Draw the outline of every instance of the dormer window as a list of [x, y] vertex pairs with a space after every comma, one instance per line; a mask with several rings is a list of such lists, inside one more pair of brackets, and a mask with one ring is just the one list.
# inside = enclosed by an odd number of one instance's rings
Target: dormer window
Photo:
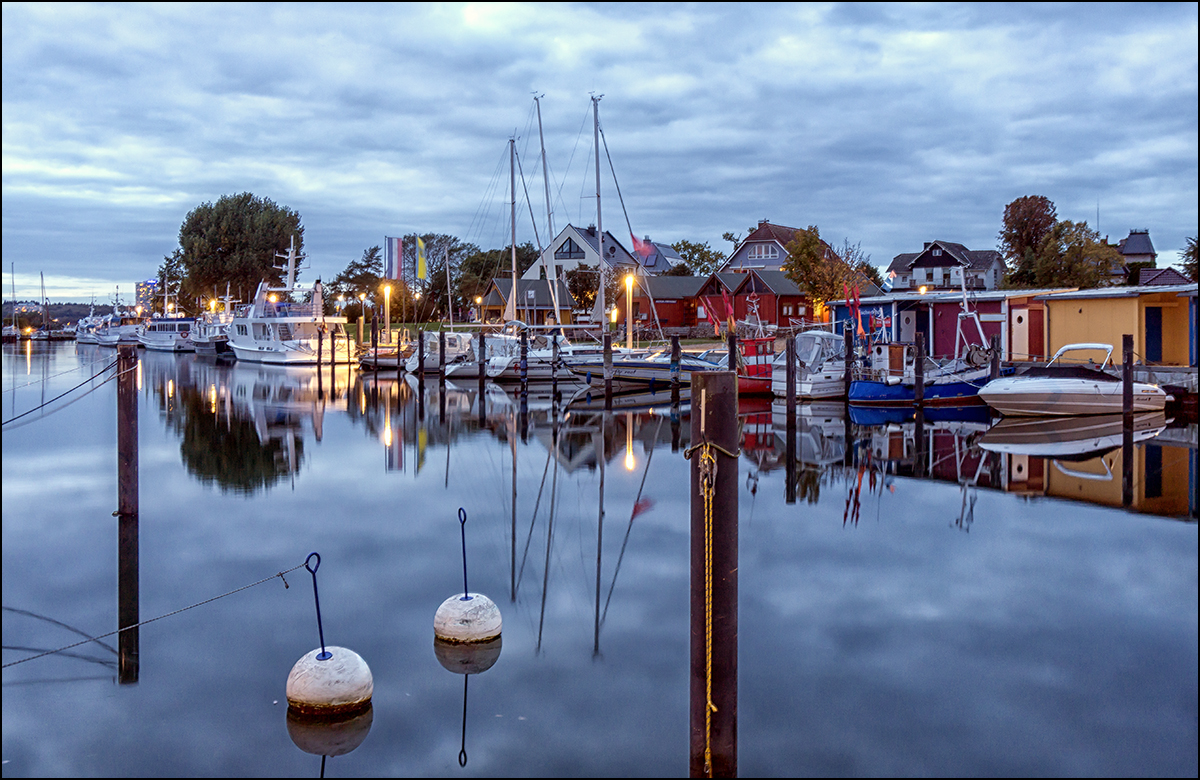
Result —
[[932, 255], [936, 257], [937, 256], [941, 256], [942, 252], [941, 248], [937, 248], [935, 247], [932, 251]]
[[748, 259], [755, 260], [775, 259], [779, 257], [779, 250], [777, 245], [768, 243], [762, 244], [754, 244], [749, 247]]

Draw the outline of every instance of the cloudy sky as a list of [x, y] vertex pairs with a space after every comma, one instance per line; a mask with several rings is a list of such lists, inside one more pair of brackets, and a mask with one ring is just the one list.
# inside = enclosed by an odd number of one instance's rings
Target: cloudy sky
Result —
[[[1023, 194], [1054, 200], [1060, 218], [1087, 221], [1115, 241], [1134, 228], [1149, 228], [1161, 266], [1172, 264], [1197, 226], [1197, 8], [1196, 4], [930, 5], [627, 4], [267, 5], [3, 5], [3, 294], [34, 299], [41, 271], [51, 300], [108, 301], [119, 284], [124, 301], [177, 245], [179, 226], [191, 208], [247, 190], [300, 212], [313, 275], [331, 277], [386, 235], [440, 231], [489, 249], [506, 245], [509, 231], [507, 142], [514, 134], [542, 243], [548, 239], [533, 93], [540, 94], [555, 227], [595, 222], [591, 94], [602, 94], [600, 120], [633, 233], [669, 243], [685, 238], [727, 251], [724, 231], [742, 235], [760, 219], [794, 227], [817, 225], [829, 243], [859, 242], [879, 267], [935, 238], [993, 249], [1005, 205]], [[607, 159], [601, 161], [604, 226], [627, 243], [629, 231]], [[537, 242], [520, 180], [518, 242]]]

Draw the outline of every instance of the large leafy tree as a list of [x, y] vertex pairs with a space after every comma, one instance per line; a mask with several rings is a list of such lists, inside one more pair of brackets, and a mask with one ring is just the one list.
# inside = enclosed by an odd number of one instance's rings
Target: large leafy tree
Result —
[[820, 238], [819, 230], [815, 225], [796, 231], [792, 241], [787, 244], [788, 255], [781, 267], [785, 274], [813, 301], [820, 304], [844, 298], [846, 286], [860, 286], [867, 280], [878, 281], [878, 272], [870, 262], [870, 256], [862, 251], [860, 244], [852, 245], [846, 238], [842, 251], [848, 255], [849, 262], [835, 252]]
[[1035, 271], [1034, 266], [1044, 241], [1057, 222], [1056, 207], [1047, 197], [1037, 195], [1019, 197], [1005, 207], [1002, 228], [998, 236], [1001, 251], [1008, 268], [1008, 284], [1015, 286], [1030, 286], [1034, 284]]
[[713, 273], [724, 261], [725, 257], [718, 251], [711, 248], [707, 242], [702, 244], [685, 240], [681, 240], [671, 245], [684, 261], [692, 276], [707, 276]]
[[181, 296], [185, 301], [212, 295], [215, 290], [222, 295], [227, 285], [244, 300], [250, 298], [263, 278], [278, 284], [281, 278], [277, 253], [286, 253], [294, 236], [298, 253], [303, 249], [303, 228], [299, 213], [268, 199], [245, 192], [235, 195], [224, 195], [215, 202], [202, 203], [187, 214], [178, 234], [184, 275]]
[[[511, 278], [512, 252], [511, 245], [500, 249], [484, 250], [467, 243], [465, 255], [458, 264], [456, 286], [460, 304], [473, 304], [476, 298], [483, 296], [494, 278]], [[522, 275], [538, 260], [539, 254], [530, 242], [526, 242], [516, 247], [518, 277]]]
[[151, 312], [163, 312], [167, 296], [177, 306], [185, 312], [197, 312], [202, 308], [196, 301], [189, 299], [181, 299], [180, 295], [186, 273], [183, 261], [183, 251], [177, 247], [170, 255], [164, 256], [164, 260], [157, 273], [157, 293], [150, 305]]
[[1114, 270], [1122, 266], [1123, 260], [1117, 249], [1106, 242], [1084, 222], [1075, 222], [1064, 220], [1056, 222], [1044, 237], [1036, 252], [1032, 253], [1032, 285], [1040, 287], [1065, 286], [1084, 288], [1094, 288], [1108, 283]]

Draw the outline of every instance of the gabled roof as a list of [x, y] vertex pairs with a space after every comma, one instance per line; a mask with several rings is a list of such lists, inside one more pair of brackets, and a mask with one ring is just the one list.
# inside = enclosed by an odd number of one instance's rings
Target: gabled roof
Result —
[[[604, 230], [604, 242], [606, 250], [609, 256], [604, 261], [611, 266], [625, 266], [632, 265], [636, 262], [631, 254], [620, 241], [616, 239], [610, 231]], [[579, 237], [588, 244], [593, 251], [599, 253], [599, 242], [597, 232], [594, 226], [583, 229], [576, 228], [571, 225], [566, 226], [572, 228]], [[616, 252], [611, 252], [609, 248], [615, 248]]]
[[641, 289], [652, 298], [659, 299], [672, 299], [689, 298], [695, 296], [707, 280], [707, 277], [684, 276], [638, 276], [637, 282]]
[[[733, 260], [744, 247], [753, 243], [776, 243], [781, 247], [780, 263], [787, 258], [786, 246], [795, 239], [795, 234], [800, 229], [770, 223], [765, 220], [761, 220], [757, 228], [751, 232], [743, 241], [739, 243], [722, 264], [721, 269], [729, 268]], [[830, 245], [822, 239], [821, 242], [827, 259], [838, 257]], [[743, 259], [742, 266], [746, 265]]]
[[803, 292], [784, 272], [764, 269], [760, 270], [755, 269], [750, 273], [758, 277], [773, 294], [778, 295], [803, 296]]
[[1141, 286], [1174, 285], [1191, 283], [1189, 279], [1184, 275], [1173, 268], [1168, 267], [1160, 269], [1140, 268], [1137, 284]]
[[[928, 243], [924, 249], [919, 252], [897, 254], [887, 269], [889, 273], [906, 271], [915, 266], [943, 267], [950, 264], [942, 261], [931, 262], [933, 248], [940, 248], [954, 263], [969, 270], [984, 271], [991, 267], [994, 262], [1002, 261], [1000, 253], [995, 250], [969, 250], [962, 244], [940, 240], [936, 240]], [[926, 262], [920, 262], [922, 258], [926, 258]]]
[[[676, 264], [685, 262], [675, 249], [668, 244], [651, 241], [647, 235], [642, 242], [635, 242], [635, 249], [638, 253], [637, 258], [645, 269], [652, 274], [660, 274], [670, 270]], [[646, 253], [643, 258], [642, 252]]]
[[[549, 279], [519, 279], [517, 288], [518, 296], [516, 303], [517, 307], [530, 306], [537, 308], [553, 308], [553, 301], [551, 297]], [[493, 279], [484, 300], [484, 306], [506, 305], [512, 288], [512, 280], [500, 277]], [[576, 303], [569, 290], [565, 281], [560, 279], [557, 288], [559, 307], [563, 309], [575, 308]], [[532, 299], [527, 298], [527, 293], [531, 290], [535, 293]]]
[[736, 294], [747, 282], [750, 278], [749, 274], [733, 272], [721, 272], [713, 274], [711, 278], [715, 279], [732, 294]]

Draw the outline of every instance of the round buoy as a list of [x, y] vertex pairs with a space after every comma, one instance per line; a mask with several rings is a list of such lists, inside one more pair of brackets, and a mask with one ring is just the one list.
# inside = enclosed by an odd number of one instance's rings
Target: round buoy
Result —
[[435, 637], [451, 643], [471, 643], [484, 642], [500, 636], [502, 625], [501, 617], [498, 607], [486, 596], [476, 593], [468, 593], [465, 597], [455, 595], [444, 601], [435, 614]]
[[498, 636], [493, 639], [476, 643], [448, 642], [436, 637], [434, 641], [435, 656], [441, 665], [449, 671], [459, 674], [479, 674], [491, 668], [499, 658], [502, 648], [502, 638]]
[[286, 690], [289, 705], [302, 713], [322, 715], [342, 714], [361, 710], [369, 706], [373, 691], [373, 680], [368, 664], [356, 653], [343, 647], [329, 646], [324, 649], [332, 656], [326, 660], [317, 660], [322, 650], [314, 649], [297, 661], [288, 676]]
[[370, 730], [373, 719], [373, 708], [368, 704], [366, 710], [323, 717], [308, 715], [289, 706], [287, 713], [287, 728], [290, 738], [297, 747], [310, 754], [332, 757], [346, 754], [354, 750], [364, 741]]

